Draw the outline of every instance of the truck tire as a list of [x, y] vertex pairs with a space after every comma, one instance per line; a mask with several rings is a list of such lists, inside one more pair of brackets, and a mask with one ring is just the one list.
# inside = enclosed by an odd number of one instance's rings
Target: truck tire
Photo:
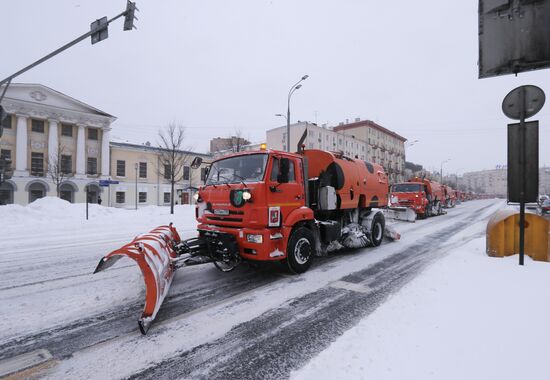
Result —
[[382, 242], [384, 237], [385, 221], [383, 216], [381, 213], [377, 213], [374, 217], [372, 222], [371, 231], [371, 242], [373, 246], [379, 246]]
[[314, 255], [315, 245], [314, 235], [310, 230], [304, 227], [299, 227], [291, 233], [287, 247], [287, 256], [286, 263], [290, 272], [296, 274], [304, 273], [310, 266]]
[[442, 213], [442, 206], [441, 202], [438, 202], [437, 207], [437, 211], [436, 215], [442, 215], [443, 211]]

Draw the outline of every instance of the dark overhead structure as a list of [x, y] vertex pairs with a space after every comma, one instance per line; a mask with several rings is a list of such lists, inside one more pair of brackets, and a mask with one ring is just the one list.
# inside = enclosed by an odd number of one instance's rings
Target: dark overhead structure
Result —
[[546, 68], [550, 67], [550, 0], [479, 0], [479, 78], [485, 78]]

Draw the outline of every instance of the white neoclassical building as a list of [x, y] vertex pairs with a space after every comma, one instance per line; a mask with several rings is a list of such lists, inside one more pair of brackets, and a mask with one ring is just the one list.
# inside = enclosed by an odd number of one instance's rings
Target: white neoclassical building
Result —
[[72, 202], [83, 202], [86, 198], [86, 187], [88, 187], [91, 200], [96, 202], [100, 192], [99, 179], [108, 178], [110, 165], [109, 133], [111, 124], [117, 118], [71, 97], [40, 84], [26, 84], [16, 83], [9, 86], [2, 104], [9, 116], [4, 122], [4, 133], [0, 140], [0, 153], [2, 157], [11, 160], [11, 166], [14, 170], [12, 178], [3, 182], [0, 186], [0, 204], [10, 203], [27, 204], [38, 198], [48, 195], [55, 196], [57, 192], [48, 172], [48, 163], [56, 156], [66, 177], [60, 185], [61, 197]]

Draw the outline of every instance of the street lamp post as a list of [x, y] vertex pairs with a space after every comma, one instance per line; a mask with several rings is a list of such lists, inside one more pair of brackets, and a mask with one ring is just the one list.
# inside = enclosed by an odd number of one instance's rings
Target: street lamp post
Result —
[[463, 170], [463, 168], [460, 168], [456, 170], [455, 179], [456, 177], [455, 185], [455, 189], [458, 190], [458, 175], [459, 171]]
[[443, 182], [443, 164], [448, 162], [452, 159], [448, 158], [450, 159], [447, 159], [441, 163], [440, 172], [440, 180], [442, 184]]
[[290, 153], [290, 103], [291, 97], [294, 92], [302, 87], [300, 83], [308, 78], [308, 75], [304, 75], [300, 80], [291, 87], [288, 94], [287, 103], [287, 115], [286, 119], [287, 123], [287, 147], [286, 151]]

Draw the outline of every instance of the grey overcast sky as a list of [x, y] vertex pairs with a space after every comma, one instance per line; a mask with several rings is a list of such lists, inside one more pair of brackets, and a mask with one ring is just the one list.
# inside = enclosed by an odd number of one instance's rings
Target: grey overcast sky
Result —
[[[292, 98], [292, 119], [334, 125], [346, 119], [370, 119], [418, 143], [407, 149], [407, 159], [435, 170], [445, 159], [444, 172], [461, 172], [491, 168], [506, 163], [506, 124], [510, 121], [501, 113], [501, 100], [511, 89], [524, 84], [536, 84], [550, 95], [550, 70], [481, 80], [477, 79], [477, 0], [429, 0], [409, 1], [349, 0], [138, 0], [137, 31], [123, 32], [121, 19], [110, 26], [108, 39], [93, 46], [85, 41], [18, 78], [17, 82], [41, 83], [114, 115], [113, 136], [133, 142], [156, 142], [158, 129], [174, 120], [187, 126], [188, 145], [199, 151], [207, 151], [209, 138], [229, 135], [239, 128], [251, 141], [265, 140], [265, 130], [284, 124], [284, 120], [273, 115], [286, 112], [286, 97], [289, 87], [304, 74], [311, 76]], [[1, 0], [2, 58], [0, 62], [0, 76], [5, 77], [88, 30], [91, 22], [103, 16], [112, 16], [125, 9], [125, 0], [16, 0]], [[550, 103], [535, 118], [540, 120], [540, 163], [550, 165], [550, 150], [545, 148], [550, 140]]]

